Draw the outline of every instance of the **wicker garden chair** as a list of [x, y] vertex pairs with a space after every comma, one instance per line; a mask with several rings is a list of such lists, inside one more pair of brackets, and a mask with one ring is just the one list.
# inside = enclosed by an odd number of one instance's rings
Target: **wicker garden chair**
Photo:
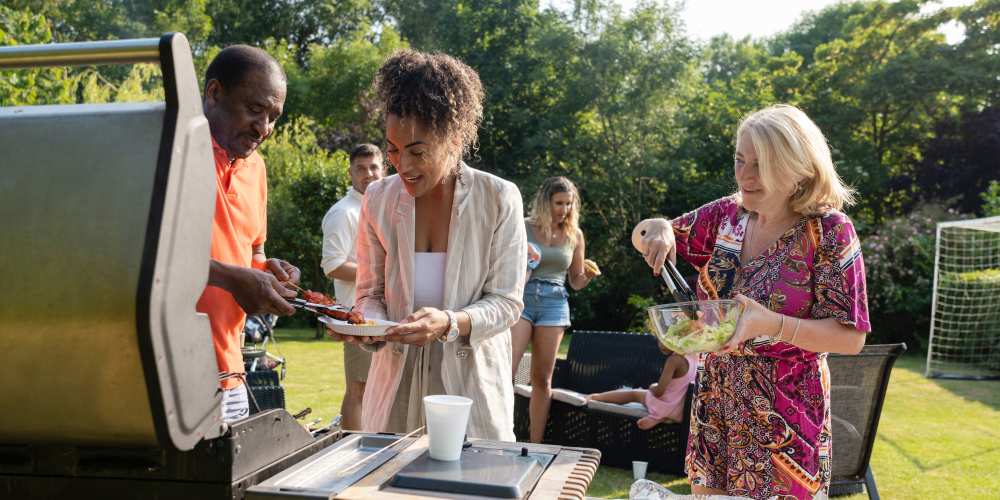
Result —
[[[677, 423], [664, 422], [647, 431], [640, 430], [636, 425], [637, 420], [646, 414], [644, 410], [604, 403], [579, 406], [553, 399], [544, 439], [546, 443], [601, 449], [602, 464], [631, 469], [632, 460], [647, 461], [649, 470], [677, 475], [683, 474], [683, 461], [688, 435], [691, 393], [690, 389], [683, 413], [684, 421]], [[624, 386], [645, 388], [658, 380], [666, 357], [658, 350], [656, 339], [652, 335], [620, 332], [577, 331], [572, 334], [567, 359], [557, 359], [552, 387], [586, 394], [617, 389]], [[515, 432], [519, 440], [528, 440], [528, 396], [523, 385], [515, 399]], [[530, 354], [521, 361], [515, 383], [529, 384]]]
[[906, 344], [867, 345], [858, 356], [829, 354], [828, 363], [831, 375], [831, 385], [833, 461], [831, 496], [860, 493], [864, 485], [871, 500], [878, 500], [879, 496], [872, 471], [869, 463], [892, 366], [896, 360], [906, 349]]

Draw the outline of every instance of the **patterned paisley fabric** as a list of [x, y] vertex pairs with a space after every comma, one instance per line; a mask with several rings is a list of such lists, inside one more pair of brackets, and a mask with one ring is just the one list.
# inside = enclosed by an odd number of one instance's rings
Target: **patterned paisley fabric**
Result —
[[[809, 352], [765, 336], [749, 340], [733, 352], [704, 354], [699, 371], [685, 469], [692, 483], [752, 498], [814, 498], [827, 496], [831, 471], [830, 392], [826, 353]], [[801, 219], [764, 252], [742, 267], [739, 256], [749, 215], [732, 196], [705, 205], [672, 221], [679, 256], [700, 270], [696, 291], [700, 299], [729, 298], [740, 292], [776, 312], [792, 317], [807, 319], [833, 318], [862, 332], [869, 332], [864, 266], [859, 242], [850, 218], [838, 211]]]

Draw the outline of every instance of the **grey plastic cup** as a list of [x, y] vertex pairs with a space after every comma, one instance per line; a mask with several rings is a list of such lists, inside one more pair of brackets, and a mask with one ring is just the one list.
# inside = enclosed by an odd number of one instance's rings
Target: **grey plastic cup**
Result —
[[644, 479], [646, 474], [648, 463], [644, 461], [632, 461], [633, 470], [633, 474], [634, 480]]

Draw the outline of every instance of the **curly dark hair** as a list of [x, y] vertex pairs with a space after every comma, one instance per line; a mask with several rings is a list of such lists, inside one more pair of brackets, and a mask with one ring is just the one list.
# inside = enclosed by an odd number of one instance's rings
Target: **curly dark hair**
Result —
[[443, 53], [427, 53], [410, 50], [398, 50], [383, 63], [376, 76], [373, 86], [381, 107], [386, 114], [394, 114], [402, 118], [414, 118], [430, 129], [435, 136], [443, 138], [458, 136], [461, 140], [463, 154], [475, 149], [478, 129], [482, 119], [484, 91], [477, 72], [457, 59]]

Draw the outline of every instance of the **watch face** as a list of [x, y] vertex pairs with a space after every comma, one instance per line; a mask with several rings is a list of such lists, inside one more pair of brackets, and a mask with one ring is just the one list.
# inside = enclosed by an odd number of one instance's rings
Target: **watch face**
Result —
[[453, 342], [458, 338], [459, 334], [459, 330], [457, 322], [453, 314], [447, 312], [449, 319], [449, 328], [444, 335], [438, 338], [439, 341], [444, 342]]

